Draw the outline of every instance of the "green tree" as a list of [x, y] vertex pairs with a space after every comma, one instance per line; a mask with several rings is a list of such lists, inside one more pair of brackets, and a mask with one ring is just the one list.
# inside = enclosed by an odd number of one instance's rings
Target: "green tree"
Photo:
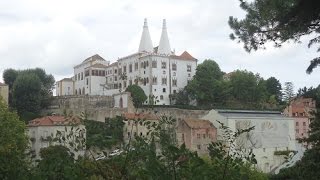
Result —
[[24, 122], [20, 121], [18, 116], [16, 113], [10, 112], [0, 96], [0, 179], [27, 179], [28, 170], [27, 172], [28, 167], [25, 153], [28, 146], [28, 141], [27, 137], [25, 133], [26, 128]]
[[12, 91], [14, 82], [18, 75], [18, 71], [13, 69], [6, 69], [5, 71], [4, 69], [3, 76], [4, 81], [9, 87], [9, 102], [10, 108], [13, 104], [13, 102]]
[[13, 89], [13, 100], [14, 106], [17, 111], [22, 117], [26, 121], [27, 121], [36, 117], [37, 117], [40, 111], [41, 107], [41, 82], [37, 75], [30, 73], [21, 73], [14, 82]]
[[173, 94], [173, 96], [175, 100], [175, 104], [178, 105], [189, 105], [190, 103], [190, 96], [187, 90], [185, 89], [183, 89], [178, 92], [179, 93]]
[[9, 86], [10, 98], [9, 103], [10, 107], [17, 110], [19, 115], [25, 120], [27, 121], [34, 118], [38, 116], [40, 109], [48, 107], [52, 98], [52, 90], [55, 82], [54, 78], [51, 74], [47, 75], [44, 69], [38, 68], [33, 69], [21, 70], [8, 69], [4, 71], [3, 76], [5, 81]]
[[222, 91], [222, 83], [221, 85], [222, 77], [223, 73], [221, 71], [219, 66], [215, 61], [208, 59], [207, 59], [197, 66], [196, 73], [192, 81], [187, 85], [186, 89], [197, 101], [198, 105], [203, 106], [213, 106], [214, 104], [218, 104], [222, 102], [223, 100], [221, 95]]
[[134, 104], [135, 107], [138, 108], [136, 107], [141, 107], [141, 106], [147, 99], [147, 97], [143, 90], [140, 86], [136, 85], [131, 85], [127, 87], [126, 92], [130, 92], [131, 94], [132, 100]]
[[38, 165], [39, 176], [43, 179], [53, 180], [60, 179], [79, 179], [78, 175], [80, 174], [79, 169], [75, 164], [74, 159], [71, 152], [64, 146], [58, 145], [56, 146], [50, 146], [46, 148], [41, 149], [40, 152], [41, 159]]
[[85, 120], [84, 123], [86, 127], [87, 132], [86, 133], [86, 144], [88, 150], [92, 147], [97, 147], [101, 149], [107, 148], [111, 148], [113, 146], [121, 144], [123, 141], [123, 129], [124, 125], [123, 118], [124, 117], [118, 116], [114, 118], [106, 118], [105, 122], [101, 122], [90, 120]]
[[[252, 2], [247, 2], [243, 0], [240, 0], [240, 7], [247, 13], [245, 19], [239, 20], [231, 16], [229, 19], [229, 25], [235, 31], [230, 36], [231, 39], [236, 39], [240, 42], [244, 42], [244, 47], [248, 52], [262, 48], [265, 48], [265, 44], [268, 42], [273, 42], [276, 47], [281, 47], [283, 43], [292, 40], [295, 42], [299, 42], [301, 36], [312, 34], [316, 36], [310, 40], [308, 46], [309, 47], [320, 42], [320, 35], [319, 37], [320, 29], [320, 3], [316, 0], [288, 0], [284, 1], [274, 0], [256, 0]], [[320, 64], [320, 57], [315, 57], [311, 62], [307, 69], [307, 73], [311, 73], [313, 69]]]
[[266, 92], [264, 80], [257, 75], [255, 75], [251, 72], [238, 70], [234, 72], [233, 72], [230, 78], [231, 94], [234, 99], [241, 104], [242, 108], [247, 106], [247, 108], [257, 107], [260, 103], [261, 102], [265, 100], [266, 96]]
[[283, 100], [287, 103], [291, 102], [290, 101], [294, 96], [294, 89], [293, 89], [294, 87], [292, 82], [285, 82], [284, 87], [283, 96]]
[[278, 79], [275, 78], [275, 77], [271, 77], [267, 79], [265, 83], [267, 92], [268, 92], [269, 96], [269, 97], [273, 95], [275, 96], [278, 103], [280, 103], [282, 99], [282, 91], [281, 93], [282, 89], [281, 84]]

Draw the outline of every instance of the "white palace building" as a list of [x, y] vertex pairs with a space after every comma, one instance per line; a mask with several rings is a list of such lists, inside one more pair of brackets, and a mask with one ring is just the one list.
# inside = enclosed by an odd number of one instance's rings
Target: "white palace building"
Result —
[[136, 84], [140, 86], [148, 97], [154, 95], [159, 100], [159, 104], [170, 105], [170, 100], [169, 95], [176, 93], [181, 89], [185, 87], [195, 74], [197, 63], [197, 59], [193, 57], [186, 51], [177, 56], [170, 46], [165, 19], [163, 22], [162, 33], [160, 39], [159, 46], [154, 47], [150, 36], [148, 27], [147, 20], [145, 19], [138, 52], [132, 54], [118, 59], [117, 61], [111, 64], [107, 61], [97, 54], [86, 59], [79, 65], [74, 66], [74, 76], [71, 78], [66, 78], [57, 82], [56, 87], [56, 96], [75, 95], [113, 95], [125, 91], [128, 85]]

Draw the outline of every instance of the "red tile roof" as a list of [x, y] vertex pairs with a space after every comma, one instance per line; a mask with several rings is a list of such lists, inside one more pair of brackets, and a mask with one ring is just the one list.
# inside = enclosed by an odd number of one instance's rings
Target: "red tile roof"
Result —
[[175, 55], [171, 55], [170, 57], [183, 60], [187, 60], [196, 61], [197, 59], [192, 56], [186, 51], [185, 51], [179, 56]]
[[184, 119], [184, 122], [191, 128], [198, 128], [196, 129], [203, 128], [215, 128], [213, 124], [208, 120], [198, 119]]
[[39, 118], [37, 118], [33, 120], [29, 121], [28, 126], [58, 126], [73, 125], [80, 124], [80, 119], [75, 116], [68, 117], [57, 115], [53, 115], [55, 116], [47, 116]]

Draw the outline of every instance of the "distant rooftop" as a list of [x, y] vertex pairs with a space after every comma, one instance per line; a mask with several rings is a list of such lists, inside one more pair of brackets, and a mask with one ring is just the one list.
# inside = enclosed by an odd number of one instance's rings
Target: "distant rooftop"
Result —
[[215, 110], [221, 115], [227, 117], [287, 117], [279, 111], [264, 111], [246, 110], [231, 110], [217, 109], [219, 110]]
[[39, 118], [37, 118], [33, 120], [29, 121], [28, 126], [62, 126], [69, 125], [80, 124], [80, 119], [75, 116], [69, 117], [62, 116], [58, 115], [54, 115], [52, 116], [47, 116]]
[[207, 128], [214, 127], [212, 123], [210, 121], [201, 119], [184, 119], [184, 122], [191, 128], [199, 129], [200, 128]]
[[96, 54], [94, 55], [90, 57], [89, 57], [82, 62], [87, 62], [97, 60], [101, 60], [105, 61], [105, 59], [103, 59], [100, 55]]

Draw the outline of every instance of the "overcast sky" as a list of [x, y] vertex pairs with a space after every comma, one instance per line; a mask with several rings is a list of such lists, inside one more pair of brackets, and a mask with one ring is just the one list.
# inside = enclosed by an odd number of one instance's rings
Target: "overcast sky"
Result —
[[158, 45], [160, 38], [162, 19], [167, 19], [168, 34], [171, 46], [179, 54], [186, 50], [201, 62], [205, 59], [214, 59], [225, 73], [237, 69], [253, 71], [265, 78], [272, 76], [276, 77], [282, 83], [292, 80], [296, 89], [305, 86], [317, 86], [320, 82], [320, 67], [309, 76], [305, 72], [310, 60], [318, 55], [315, 48], [307, 49], [307, 42], [308, 38], [304, 38], [301, 44], [288, 43], [284, 47], [277, 49], [271, 46], [264, 50], [248, 53], [243, 49], [242, 45], [230, 40], [228, 35], [232, 32], [227, 23], [229, 16], [244, 17], [244, 12], [240, 9], [238, 0], [229, 0], [225, 1], [217, 0], [164, 0], [160, 1], [140, 0], [135, 1], [129, 0], [116, 0], [112, 1], [102, 0], [92, 0], [88, 1], [76, 0], [54, 0], [50, 1], [44, 0], [1, 0], [0, 5], [0, 80], [3, 70], [9, 68], [20, 69], [40, 67], [45, 69], [47, 73], [53, 74], [57, 80], [72, 76], [74, 66], [78, 64], [91, 55], [98, 54], [109, 61], [114, 62], [119, 58], [134, 53], [138, 50], [144, 17], [148, 19], [149, 29], [154, 46]]

